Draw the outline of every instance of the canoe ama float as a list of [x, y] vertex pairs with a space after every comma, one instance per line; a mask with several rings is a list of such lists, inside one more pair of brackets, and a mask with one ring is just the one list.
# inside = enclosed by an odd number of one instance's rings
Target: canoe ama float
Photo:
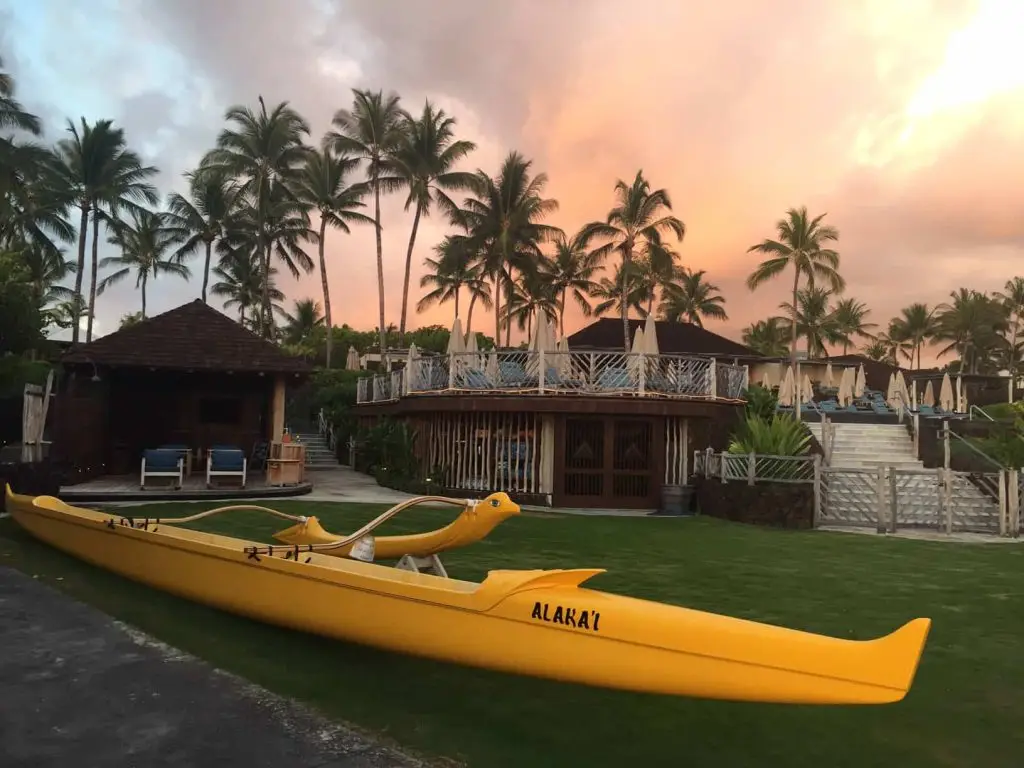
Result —
[[931, 624], [930, 618], [914, 619], [887, 636], [867, 641], [846, 640], [588, 589], [580, 586], [604, 569], [495, 570], [479, 584], [282, 546], [268, 546], [235, 538], [73, 507], [51, 496], [31, 497], [13, 494], [8, 486], [6, 507], [16, 522], [36, 538], [81, 559], [147, 585], [236, 614], [293, 629], [428, 658], [511, 673], [624, 690], [715, 699], [804, 704], [875, 704], [901, 701], [912, 684]]
[[[383, 560], [398, 559], [406, 555], [419, 558], [424, 558], [474, 543], [483, 539], [501, 522], [520, 513], [520, 509], [505, 492], [497, 492], [481, 500], [458, 500], [445, 497], [417, 497], [398, 506], [404, 508], [423, 503], [442, 503], [459, 505], [463, 509], [453, 522], [437, 530], [418, 534], [374, 537], [374, 558]], [[334, 544], [345, 537], [327, 532], [316, 517], [313, 516], [273, 535], [276, 540], [291, 545]], [[354, 543], [322, 551], [337, 556], [349, 556]]]

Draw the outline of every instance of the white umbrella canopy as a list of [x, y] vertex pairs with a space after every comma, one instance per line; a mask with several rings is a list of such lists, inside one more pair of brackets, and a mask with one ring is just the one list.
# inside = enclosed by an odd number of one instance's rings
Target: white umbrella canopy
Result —
[[965, 412], [964, 401], [964, 394], [962, 377], [958, 376], [956, 379], [955, 394], [955, 410], [958, 412]]
[[910, 407], [910, 397], [905, 377], [901, 371], [895, 372], [895, 393], [898, 397], [898, 403], [904, 408]]
[[833, 387], [834, 383], [834, 375], [833, 368], [831, 362], [828, 362], [825, 368], [824, 379], [822, 382], [822, 386], [829, 388]]
[[896, 389], [896, 384], [895, 373], [891, 373], [888, 383], [885, 398], [886, 403], [891, 407], [896, 408], [896, 399], [895, 395]]
[[451, 330], [447, 347], [447, 354], [459, 354], [466, 351], [460, 318], [456, 317]]
[[658, 342], [656, 324], [653, 314], [648, 314], [643, 329], [644, 353], [651, 355], [659, 355], [660, 351]]
[[465, 351], [472, 356], [468, 358], [469, 363], [472, 368], [477, 369], [481, 368], [481, 361], [478, 348], [477, 334], [475, 332], [469, 334], [466, 343], [466, 347]]
[[529, 346], [530, 351], [538, 352], [542, 350], [546, 352], [554, 351], [554, 335], [546, 314], [539, 313]]
[[847, 407], [853, 398], [852, 394], [853, 386], [853, 369], [849, 368], [844, 368], [840, 377], [840, 381], [838, 389], [837, 399], [841, 407]]
[[493, 385], [497, 386], [500, 372], [497, 352], [492, 350], [487, 356], [487, 359], [485, 367], [485, 373], [489, 380]]
[[934, 387], [931, 380], [926, 382], [921, 404], [930, 407], [934, 407], [935, 403]]
[[627, 352], [634, 353], [642, 353], [644, 350], [644, 330], [642, 326], [638, 326], [631, 345]]
[[771, 381], [771, 377], [768, 368], [764, 367], [762, 370], [762, 377], [761, 375], [760, 385], [762, 388], [770, 390], [772, 386]]
[[953, 389], [950, 377], [947, 371], [944, 375], [941, 383], [939, 397], [939, 405], [943, 410], [952, 411], [954, 406], [953, 399]]
[[801, 403], [809, 402], [813, 400], [814, 393], [813, 384], [809, 375], [805, 372], [802, 379], [802, 385], [800, 395]]
[[861, 364], [857, 370], [854, 384], [853, 393], [855, 398], [862, 397], [866, 389], [866, 376], [863, 364]]
[[570, 349], [568, 341], [568, 337], [563, 337], [556, 345], [556, 351], [558, 351], [556, 369], [561, 377], [567, 377], [571, 375], [571, 360]]
[[779, 388], [778, 397], [778, 403], [782, 406], [789, 407], [793, 405], [794, 393], [794, 373], [792, 367], [787, 367]]
[[346, 358], [346, 370], [359, 370], [360, 366], [359, 355], [357, 351], [353, 346], [349, 346]]

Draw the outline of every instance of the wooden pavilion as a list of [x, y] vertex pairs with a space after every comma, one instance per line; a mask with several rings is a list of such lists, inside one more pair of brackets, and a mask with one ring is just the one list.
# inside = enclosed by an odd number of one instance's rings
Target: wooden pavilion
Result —
[[61, 358], [63, 373], [55, 403], [55, 431], [51, 454], [68, 469], [67, 482], [82, 482], [102, 476], [137, 472], [143, 450], [165, 444], [186, 445], [199, 462], [211, 446], [235, 445], [249, 456], [262, 444], [280, 440], [284, 427], [286, 387], [300, 385], [312, 371], [306, 362], [284, 352], [199, 299], [67, 351]]

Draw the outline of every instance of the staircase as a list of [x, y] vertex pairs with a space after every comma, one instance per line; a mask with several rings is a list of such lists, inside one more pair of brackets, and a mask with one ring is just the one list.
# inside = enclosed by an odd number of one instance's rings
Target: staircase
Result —
[[[903, 424], [857, 424], [833, 422], [834, 438], [830, 467], [826, 473], [827, 483], [825, 518], [835, 523], [875, 524], [877, 515], [877, 480], [866, 472], [875, 472], [879, 466], [891, 467], [895, 470], [897, 526], [945, 527], [946, 514], [938, 470], [925, 468], [917, 457], [913, 441]], [[951, 476], [950, 500], [954, 529], [997, 533], [999, 527], [999, 508], [994, 487], [991, 494], [982, 491], [963, 473], [953, 472]], [[821, 422], [807, 422], [808, 429], [821, 442]]]
[[325, 437], [316, 432], [298, 432], [293, 437], [306, 446], [306, 462], [305, 466], [307, 470], [336, 469], [339, 465], [336, 456], [329, 446]]

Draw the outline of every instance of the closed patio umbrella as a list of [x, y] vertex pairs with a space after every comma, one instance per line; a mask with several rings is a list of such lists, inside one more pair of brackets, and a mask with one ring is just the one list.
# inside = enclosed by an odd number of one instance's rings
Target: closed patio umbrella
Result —
[[778, 397], [778, 401], [779, 405], [787, 407], [793, 406], [794, 396], [794, 374], [792, 366], [787, 367], [779, 388]]
[[404, 379], [406, 392], [418, 391], [421, 387], [419, 374], [420, 370], [420, 355], [415, 343], [411, 343], [408, 350], [408, 355], [405, 370]]
[[823, 387], [832, 388], [834, 383], [834, 374], [831, 362], [827, 362], [825, 369], [824, 378], [822, 382]]
[[926, 383], [922, 399], [922, 405], [930, 407], [934, 407], [935, 403], [935, 396], [932, 381], [928, 380]]
[[800, 393], [801, 403], [809, 402], [813, 400], [814, 393], [813, 384], [808, 374], [805, 372], [803, 376], [801, 391]]
[[350, 345], [346, 357], [346, 370], [360, 370], [360, 364], [359, 355], [356, 349]]
[[885, 402], [891, 407], [896, 408], [896, 399], [895, 395], [896, 391], [896, 383], [895, 374], [894, 372], [890, 374], [885, 397]]
[[466, 342], [466, 351], [471, 357], [466, 358], [470, 367], [477, 369], [481, 367], [481, 364], [478, 352], [477, 333], [470, 333]]
[[955, 410], [958, 412], [965, 412], [964, 401], [965, 400], [964, 396], [962, 376], [958, 376], [956, 379], [955, 394]]
[[852, 399], [853, 381], [853, 369], [849, 368], [845, 368], [841, 374], [837, 397], [840, 406], [844, 407], [848, 406]]
[[659, 355], [660, 351], [658, 342], [656, 325], [653, 314], [649, 314], [646, 319], [643, 330], [644, 350], [648, 355]]
[[900, 403], [903, 408], [910, 408], [910, 397], [906, 381], [902, 371], [897, 371], [895, 374], [895, 391], [898, 396], [898, 403]]
[[863, 397], [866, 387], [866, 376], [863, 364], [861, 364], [857, 370], [853, 392], [855, 398]]
[[953, 386], [948, 372], [943, 375], [943, 377], [940, 388], [939, 399], [939, 405], [943, 410], [952, 411], [954, 407]]

